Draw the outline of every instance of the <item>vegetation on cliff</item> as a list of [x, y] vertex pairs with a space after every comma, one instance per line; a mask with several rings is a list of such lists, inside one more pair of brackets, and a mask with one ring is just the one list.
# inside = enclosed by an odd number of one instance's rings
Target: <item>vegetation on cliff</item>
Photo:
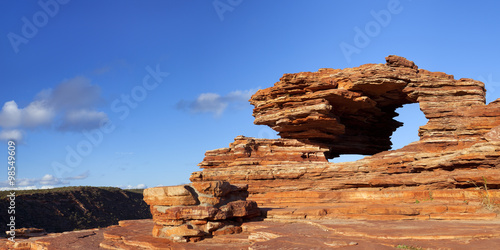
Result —
[[[111, 187], [95, 187], [84, 186], [80, 187], [68, 187], [49, 189], [15, 191], [16, 195], [16, 201], [15, 216], [16, 228], [31, 227], [42, 228], [49, 232], [59, 232], [102, 227], [118, 224], [118, 220], [141, 219], [151, 218], [151, 214], [148, 206], [143, 200], [142, 190], [127, 190]], [[7, 212], [9, 205], [9, 201], [6, 196], [12, 191], [2, 191], [0, 194], [0, 205], [5, 213], [0, 217], [1, 231], [7, 231], [6, 225], [10, 216]]]

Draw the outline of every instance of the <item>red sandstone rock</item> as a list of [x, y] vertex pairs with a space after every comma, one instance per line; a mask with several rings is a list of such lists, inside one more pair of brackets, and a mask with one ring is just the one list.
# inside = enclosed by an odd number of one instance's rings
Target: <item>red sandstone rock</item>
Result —
[[221, 197], [226, 195], [233, 190], [232, 186], [227, 182], [218, 181], [215, 181], [211, 182], [204, 182], [192, 183], [191, 185], [200, 193], [217, 197]]
[[215, 236], [219, 235], [234, 234], [240, 233], [242, 232], [242, 228], [239, 226], [230, 225], [223, 228], [219, 229], [218, 230], [213, 232], [214, 237]]
[[[34, 228], [19, 228], [14, 230], [15, 234], [15, 238], [23, 238], [38, 237], [47, 234], [45, 230], [44, 229]], [[10, 231], [6, 231], [7, 237], [11, 237]]]
[[218, 220], [223, 220], [233, 218], [235, 217], [240, 218], [249, 218], [256, 217], [260, 216], [260, 210], [258, 207], [256, 202], [252, 201], [244, 201], [235, 201], [231, 202], [224, 206], [220, 207], [217, 213], [214, 217], [209, 219]]
[[[242, 232], [238, 234], [219, 234], [215, 237], [194, 243], [176, 243], [164, 238], [151, 237], [151, 231], [154, 225], [153, 220], [142, 220], [120, 221], [120, 225], [97, 229], [53, 234], [27, 239], [18, 239], [15, 244], [6, 239], [0, 239], [0, 249], [46, 249], [50, 250], [75, 249], [95, 250], [100, 249], [126, 250], [139, 249], [153, 250], [166, 249], [247, 249], [251, 248], [256, 249], [326, 249], [350, 246], [354, 249], [394, 249], [399, 245], [405, 245], [409, 247], [428, 249], [496, 249], [500, 243], [499, 221], [446, 221], [442, 220], [430, 221], [375, 221], [331, 220], [326, 219], [317, 221], [298, 220], [294, 221], [282, 221], [268, 220], [245, 223], [242, 227]], [[229, 233], [233, 229], [222, 229], [221, 232], [225, 231]]]
[[198, 182], [187, 185], [151, 188], [144, 191], [144, 199], [150, 206], [151, 211], [155, 224], [153, 228], [152, 235], [156, 237], [171, 239], [176, 242], [194, 242], [202, 240], [206, 236], [241, 232], [241, 228], [228, 220], [235, 220], [240, 224], [243, 219], [260, 216], [260, 211], [255, 201], [246, 201], [248, 194], [247, 189], [248, 185], [232, 185], [224, 181], [206, 181], [204, 182]]
[[193, 228], [193, 226], [184, 224], [186, 225], [177, 226], [168, 228], [169, 227], [165, 227], [160, 230], [159, 238], [160, 237], [172, 238], [175, 241], [182, 241], [183, 238], [190, 237], [202, 236], [205, 234], [203, 231], [196, 229]]
[[[454, 80], [452, 76], [437, 72], [431, 72], [420, 69], [412, 62], [398, 56], [388, 56], [386, 64], [367, 64], [359, 67], [340, 70], [334, 69], [321, 69], [317, 72], [305, 72], [294, 74], [285, 74], [273, 87], [258, 91], [250, 100], [254, 107], [255, 124], [269, 125], [284, 138], [298, 139], [307, 143], [330, 148], [326, 155], [331, 158], [341, 154], [373, 154], [390, 149], [390, 134], [402, 124], [392, 119], [397, 115], [395, 109], [405, 104], [418, 102], [423, 112], [429, 120], [428, 124], [420, 129], [422, 140], [433, 139], [430, 143], [443, 149], [464, 142], [460, 135], [467, 137], [467, 141], [476, 140], [495, 124], [500, 111], [490, 107], [487, 115], [483, 116], [485, 97], [484, 83], [469, 79]], [[482, 127], [473, 126], [479, 122], [483, 123]]]
[[206, 206], [177, 206], [173, 207], [167, 206], [152, 206], [151, 211], [153, 215], [153, 220], [157, 221], [162, 220], [160, 221], [179, 220], [200, 220], [212, 218], [217, 214], [218, 210], [217, 208]]
[[144, 201], [150, 205], [175, 206], [179, 206], [194, 205], [198, 203], [198, 202], [194, 197], [192, 193], [187, 189], [190, 188], [186, 185], [178, 185], [180, 186], [159, 187], [149, 188], [144, 191]]
[[489, 141], [500, 141], [500, 126], [497, 126], [489, 131], [489, 132], [485, 134], [485, 139]]
[[[258, 91], [250, 100], [254, 107], [255, 124], [269, 125], [281, 134], [282, 139], [259, 139], [239, 136], [226, 148], [207, 151], [205, 158], [199, 165], [203, 171], [193, 173], [190, 179], [194, 183], [206, 181], [229, 180], [235, 184], [248, 184], [249, 198], [258, 202], [260, 207], [305, 207], [317, 203], [327, 212], [332, 208], [345, 209], [334, 205], [344, 203], [346, 208], [352, 207], [361, 216], [368, 216], [367, 208], [357, 211], [357, 205], [350, 203], [351, 195], [367, 195], [362, 189], [373, 190], [373, 195], [385, 194], [384, 189], [413, 197], [411, 202], [421, 201], [421, 190], [431, 190], [436, 195], [448, 192], [456, 196], [431, 207], [418, 208], [419, 217], [429, 219], [429, 211], [438, 211], [455, 199], [479, 202], [485, 197], [471, 196], [470, 188], [494, 190], [500, 186], [500, 99], [486, 106], [484, 83], [469, 79], [455, 80], [451, 75], [419, 69], [413, 62], [397, 56], [388, 56], [386, 64], [368, 64], [355, 68], [339, 69], [321, 69], [317, 72], [305, 72], [294, 74], [285, 74], [273, 87]], [[422, 111], [429, 121], [419, 129], [420, 141], [412, 143], [401, 149], [392, 151], [382, 151], [390, 148], [390, 135], [400, 124], [392, 118], [397, 115], [394, 111], [403, 104], [419, 102]], [[343, 153], [375, 154], [354, 162], [340, 163], [329, 163], [327, 159]], [[405, 208], [393, 210], [384, 207], [380, 209], [399, 218], [409, 217], [416, 218], [413, 208], [405, 212]], [[321, 212], [287, 214], [288, 218], [322, 217]], [[384, 203], [383, 199], [372, 199], [361, 196], [359, 202]], [[304, 196], [296, 196], [297, 190], [306, 191]], [[491, 197], [495, 202], [500, 203], [500, 197]], [[465, 219], [471, 214], [458, 213]], [[451, 208], [447, 213], [454, 214]], [[388, 201], [398, 203], [394, 199]], [[457, 218], [456, 214], [449, 218]]]
[[205, 169], [234, 167], [241, 166], [248, 166], [266, 164], [280, 164], [284, 162], [293, 163], [316, 162], [328, 162], [323, 153], [326, 150], [319, 147], [302, 143], [296, 140], [282, 139], [259, 139], [241, 136], [238, 136], [233, 143], [230, 144], [229, 148], [225, 148], [207, 151], [203, 162], [198, 165]]

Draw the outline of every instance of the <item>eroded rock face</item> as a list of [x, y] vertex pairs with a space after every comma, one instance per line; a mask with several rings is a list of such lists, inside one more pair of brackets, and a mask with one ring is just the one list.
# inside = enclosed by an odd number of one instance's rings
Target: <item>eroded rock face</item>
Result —
[[405, 104], [418, 102], [429, 123], [420, 129], [420, 135], [423, 140], [431, 139], [434, 145], [439, 145], [443, 148], [477, 139], [477, 135], [484, 134], [491, 126], [493, 119], [486, 118], [480, 121], [487, 127], [479, 128], [466, 121], [470, 118], [489, 114], [479, 114], [475, 112], [483, 109], [485, 98], [484, 83], [470, 79], [455, 80], [452, 75], [420, 69], [412, 62], [398, 56], [387, 56], [387, 64], [367, 64], [356, 68], [338, 69], [321, 69], [317, 72], [304, 72], [293, 74], [285, 74], [273, 87], [257, 91], [250, 101], [254, 107], [255, 124], [269, 126], [280, 133], [280, 137], [300, 140], [308, 144], [317, 145], [331, 149], [326, 154], [329, 159], [342, 154], [359, 154], [370, 155], [391, 149], [390, 135], [402, 124], [393, 119], [397, 114], [395, 110]]
[[224, 148], [207, 151], [204, 160], [199, 165], [203, 169], [222, 168], [247, 165], [278, 164], [285, 162], [292, 164], [298, 164], [306, 162], [328, 162], [324, 154], [327, 149], [312, 145], [307, 145], [296, 140], [284, 139], [260, 139], [242, 136], [238, 136], [233, 143], [229, 144], [229, 148]]
[[[258, 91], [249, 101], [254, 105], [255, 124], [268, 125], [280, 133], [282, 139], [273, 140], [237, 137], [229, 148], [208, 151], [204, 160], [200, 165], [205, 170], [191, 174], [191, 182], [229, 180], [233, 183], [248, 184], [250, 197], [262, 206], [286, 207], [291, 205], [322, 204], [343, 203], [343, 193], [361, 189], [376, 192], [380, 190], [406, 191], [478, 188], [486, 186], [490, 189], [500, 188], [500, 99], [486, 105], [484, 83], [470, 79], [454, 79], [451, 75], [419, 69], [414, 63], [401, 57], [389, 56], [386, 64], [367, 64], [356, 68], [338, 69], [322, 69], [318, 71], [284, 75], [273, 87]], [[418, 103], [429, 122], [419, 129], [420, 140], [398, 150], [387, 151], [390, 147], [390, 135], [401, 124], [392, 118], [396, 115], [395, 109], [407, 103]], [[358, 161], [342, 163], [328, 163], [320, 154], [330, 158], [345, 153], [356, 154], [375, 154]], [[339, 197], [328, 198], [333, 190], [340, 193]], [[310, 153], [319, 157], [313, 158], [301, 158]], [[466, 197], [465, 193], [458, 190], [456, 195]], [[474, 200], [480, 203], [482, 198]]]
[[[329, 162], [324, 155], [324, 151], [329, 150], [315, 145], [308, 145], [293, 139], [260, 139], [241, 136], [237, 136], [228, 148], [207, 151], [204, 160], [199, 165], [205, 171], [193, 172], [190, 179], [194, 184], [205, 181], [229, 180], [233, 183], [242, 184], [250, 184], [248, 190], [250, 194], [258, 192], [263, 192], [272, 186], [279, 186], [283, 188], [289, 187], [293, 189], [301, 189], [301, 185], [289, 180], [297, 180], [302, 179], [307, 172], [311, 173], [315, 169], [317, 170], [316, 175], [319, 176], [321, 171], [329, 166]], [[261, 183], [257, 185], [252, 185], [255, 183]]]
[[188, 185], [149, 188], [144, 190], [144, 199], [150, 207], [155, 225], [152, 233], [154, 237], [167, 238], [177, 242], [197, 241], [207, 236], [241, 232], [241, 220], [260, 216], [260, 211], [255, 202], [245, 200], [248, 195], [247, 189], [247, 185], [232, 185], [227, 182], [221, 181], [210, 181], [206, 182], [199, 182]]

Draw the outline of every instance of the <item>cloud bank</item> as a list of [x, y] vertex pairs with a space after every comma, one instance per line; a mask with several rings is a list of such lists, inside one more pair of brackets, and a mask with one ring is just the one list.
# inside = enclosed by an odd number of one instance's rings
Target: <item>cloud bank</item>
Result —
[[7, 181], [0, 182], [0, 190], [10, 190], [15, 189], [19, 190], [34, 189], [38, 189], [53, 188], [56, 186], [69, 185], [71, 180], [81, 180], [85, 179], [89, 177], [89, 170], [79, 175], [70, 177], [62, 178], [58, 178], [50, 174], [46, 174], [41, 178], [23, 178], [17, 180], [15, 188], [12, 188]]
[[202, 93], [194, 100], [189, 101], [183, 100], [177, 103], [177, 109], [181, 110], [185, 110], [194, 113], [213, 113], [217, 117], [221, 116], [224, 112], [229, 106], [242, 106], [242, 104], [247, 105], [250, 98], [258, 89], [251, 89], [249, 90], [237, 90], [223, 96], [215, 93]]
[[147, 185], [143, 184], [139, 184], [135, 186], [131, 185], [121, 186], [117, 186], [122, 189], [143, 189], [147, 188]]
[[82, 77], [76, 77], [72, 79], [64, 81], [53, 89], [49, 89], [43, 90], [37, 94], [33, 101], [21, 109], [14, 100], [5, 102], [0, 111], [0, 140], [22, 140], [25, 129], [46, 128], [53, 128], [59, 131], [78, 131], [95, 129], [108, 120], [108, 116], [103, 112], [96, 111], [96, 108], [104, 103], [99, 86], [92, 85], [89, 79]]

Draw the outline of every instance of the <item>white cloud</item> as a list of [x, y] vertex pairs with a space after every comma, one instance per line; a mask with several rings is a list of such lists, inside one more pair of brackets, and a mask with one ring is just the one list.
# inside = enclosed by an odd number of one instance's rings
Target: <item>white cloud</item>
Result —
[[27, 127], [35, 127], [50, 124], [55, 115], [54, 110], [48, 106], [48, 104], [44, 101], [34, 101], [27, 106], [23, 111], [23, 125]]
[[222, 115], [229, 105], [236, 105], [244, 103], [246, 104], [250, 98], [258, 89], [251, 89], [249, 90], [239, 90], [233, 91], [228, 94], [224, 96], [214, 93], [204, 93], [200, 94], [196, 100], [192, 101], [180, 101], [177, 105], [177, 109], [188, 110], [194, 113], [212, 113], [216, 116]]
[[91, 85], [90, 80], [84, 77], [79, 76], [69, 80], [64, 81], [53, 89], [40, 94], [41, 97], [45, 95], [50, 104], [59, 110], [89, 109], [94, 108], [103, 103], [103, 99], [101, 97], [101, 91], [98, 85]]
[[24, 186], [22, 187], [0, 187], [0, 191], [15, 190], [30, 190], [39, 189], [35, 186]]
[[12, 188], [7, 181], [0, 182], [0, 190], [11, 190], [15, 189], [19, 190], [30, 189], [37, 189], [52, 188], [56, 186], [69, 185], [71, 180], [79, 180], [86, 179], [89, 175], [89, 171], [85, 172], [85, 173], [75, 176], [63, 178], [58, 178], [50, 174], [46, 174], [41, 178], [24, 178], [16, 180], [16, 187]]
[[220, 116], [226, 108], [228, 104], [224, 102], [223, 101], [221, 97], [217, 94], [213, 93], [203, 93], [197, 98], [195, 102], [192, 103], [191, 109], [195, 112], [202, 112], [200, 113], [209, 112], [213, 112], [215, 115]]
[[147, 185], [143, 184], [139, 184], [135, 186], [130, 185], [124, 186], [118, 186], [119, 188], [124, 189], [146, 189], [147, 187]]
[[9, 130], [4, 130], [0, 131], [0, 140], [13, 140], [18, 142], [23, 140], [23, 134], [21, 130], [13, 129]]
[[22, 117], [21, 111], [15, 101], [7, 101], [3, 106], [1, 111], [0, 112], [0, 126], [6, 128], [17, 127], [17, 126], [21, 125]]
[[44, 185], [57, 185], [68, 184], [69, 182], [61, 180], [59, 178], [52, 176], [54, 175], [46, 174], [38, 181], [39, 184]]
[[16, 185], [19, 186], [34, 186], [34, 185], [36, 182], [36, 180], [34, 179], [19, 179], [16, 181]]
[[100, 127], [104, 123], [109, 120], [107, 115], [103, 112], [99, 112], [92, 110], [88, 110], [82, 109], [84, 110], [74, 110], [67, 112], [63, 119], [63, 123], [59, 127], [60, 130], [85, 130], [83, 129], [89, 130]]
[[0, 128], [5, 129], [0, 132], [0, 141], [12, 138], [22, 139], [22, 129], [32, 129], [40, 127], [51, 127], [66, 131], [80, 131], [84, 129], [90, 130], [100, 127], [103, 121], [107, 121], [108, 117], [104, 112], [97, 111], [96, 108], [104, 102], [101, 96], [101, 92], [99, 86], [91, 85], [90, 80], [84, 77], [76, 77], [72, 79], [63, 81], [53, 89], [46, 89], [39, 92], [31, 103], [21, 109], [14, 100], [5, 102], [0, 112]]
[[9, 101], [5, 103], [0, 112], [0, 127], [6, 128], [23, 127], [34, 127], [42, 125], [50, 124], [54, 115], [54, 113], [51, 108], [48, 107], [46, 101], [35, 101], [31, 103], [25, 108], [20, 109], [15, 101]]
[[88, 178], [89, 174], [89, 171], [87, 171], [79, 175], [71, 177], [67, 177], [63, 179], [67, 180], [79, 180]]
[[54, 188], [56, 187], [52, 186], [48, 185], [50, 186], [45, 186], [39, 187], [35, 186], [31, 186], [13, 187], [0, 187], [0, 191], [17, 190], [30, 190], [45, 189], [49, 189]]
[[241, 101], [248, 102], [251, 97], [258, 89], [251, 89], [249, 90], [242, 90], [244, 91], [238, 90], [234, 91], [229, 93], [225, 98], [228, 100], [233, 101]]

